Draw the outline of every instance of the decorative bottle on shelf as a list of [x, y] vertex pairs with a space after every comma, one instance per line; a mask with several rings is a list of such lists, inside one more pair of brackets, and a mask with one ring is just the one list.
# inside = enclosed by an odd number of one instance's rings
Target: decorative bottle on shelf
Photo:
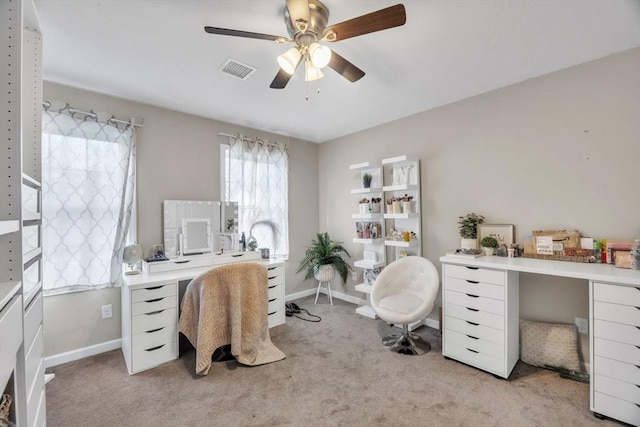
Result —
[[634, 270], [640, 270], [640, 239], [635, 239], [634, 242], [631, 247], [631, 251], [630, 251], [632, 258], [631, 262], [632, 260], [631, 268]]
[[246, 243], [246, 239], [245, 234], [243, 231], [240, 238], [241, 251], [246, 251], [247, 246]]

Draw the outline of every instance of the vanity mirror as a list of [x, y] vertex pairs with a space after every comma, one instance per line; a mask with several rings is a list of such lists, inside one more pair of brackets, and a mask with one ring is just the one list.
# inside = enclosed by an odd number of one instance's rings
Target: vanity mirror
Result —
[[182, 248], [182, 255], [188, 255], [210, 253], [213, 251], [211, 230], [209, 218], [182, 218], [182, 239], [180, 247]]
[[[223, 248], [227, 250], [232, 250], [234, 239], [234, 235], [237, 230], [238, 218], [237, 202], [174, 200], [164, 200], [163, 205], [163, 236], [165, 255], [170, 258], [186, 255], [209, 252], [216, 252]], [[235, 225], [231, 232], [227, 227], [230, 223]]]

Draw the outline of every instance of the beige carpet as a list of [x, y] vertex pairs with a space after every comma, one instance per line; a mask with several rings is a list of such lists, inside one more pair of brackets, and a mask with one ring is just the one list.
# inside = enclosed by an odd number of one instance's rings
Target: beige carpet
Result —
[[424, 327], [416, 331], [431, 340], [432, 352], [422, 356], [395, 355], [382, 347], [380, 337], [390, 330], [382, 321], [376, 321], [356, 315], [354, 305], [336, 299], [332, 308], [322, 296], [317, 306], [311, 297], [296, 301], [299, 305], [322, 317], [320, 324], [287, 317], [287, 324], [270, 329], [272, 341], [288, 356], [284, 360], [256, 367], [246, 367], [231, 361], [214, 363], [207, 377], [194, 377], [194, 351], [186, 352], [182, 358], [136, 375], [128, 376], [120, 349], [49, 369], [57, 377], [46, 386], [48, 426], [294, 426], [546, 426], [614, 426], [615, 422], [596, 419], [589, 410], [589, 386], [585, 384], [559, 378], [556, 373], [518, 363], [509, 380], [500, 380], [490, 374], [442, 357], [439, 331]]

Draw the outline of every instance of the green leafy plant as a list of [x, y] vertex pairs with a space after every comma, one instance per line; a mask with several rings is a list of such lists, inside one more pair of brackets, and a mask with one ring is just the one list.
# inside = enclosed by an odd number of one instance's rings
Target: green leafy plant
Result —
[[490, 236], [483, 237], [480, 243], [481, 247], [492, 248], [497, 248], [498, 246], [498, 242], [495, 238]]
[[372, 180], [372, 175], [369, 173], [364, 173], [362, 177], [363, 183], [363, 187], [366, 188], [370, 188], [370, 187]]
[[484, 222], [484, 218], [482, 215], [478, 215], [474, 213], [470, 213], [465, 216], [460, 216], [458, 222], [459, 226], [459, 230], [460, 236], [464, 239], [477, 239], [477, 228], [478, 224], [482, 224]]
[[313, 278], [317, 268], [322, 265], [332, 265], [343, 281], [345, 284], [347, 280], [348, 271], [353, 269], [343, 257], [343, 254], [350, 258], [350, 256], [346, 249], [342, 246], [342, 242], [338, 242], [334, 241], [330, 238], [329, 233], [317, 233], [317, 240], [312, 240], [311, 244], [305, 251], [305, 256], [297, 269], [296, 273], [305, 272], [305, 280]]

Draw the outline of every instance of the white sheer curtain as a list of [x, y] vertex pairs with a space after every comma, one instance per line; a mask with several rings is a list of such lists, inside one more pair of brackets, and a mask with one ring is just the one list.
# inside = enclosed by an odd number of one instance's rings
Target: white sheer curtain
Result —
[[[259, 141], [254, 142], [246, 139], [240, 134], [237, 138], [230, 138], [230, 146], [225, 167], [225, 201], [238, 201], [239, 213], [239, 231], [244, 232], [248, 239], [250, 231], [256, 239], [259, 248], [269, 248], [272, 256], [288, 258], [288, 155], [286, 147], [282, 145]], [[269, 221], [274, 223], [277, 229], [275, 240], [271, 228], [263, 223], [256, 225], [251, 229], [253, 225], [262, 221]]]
[[43, 111], [42, 170], [43, 286], [45, 295], [120, 286], [122, 281], [122, 254], [131, 218], [135, 185], [136, 161], [135, 128], [131, 126], [118, 126], [116, 122], [98, 121], [98, 116], [73, 115], [67, 107], [54, 111], [52, 107]]

